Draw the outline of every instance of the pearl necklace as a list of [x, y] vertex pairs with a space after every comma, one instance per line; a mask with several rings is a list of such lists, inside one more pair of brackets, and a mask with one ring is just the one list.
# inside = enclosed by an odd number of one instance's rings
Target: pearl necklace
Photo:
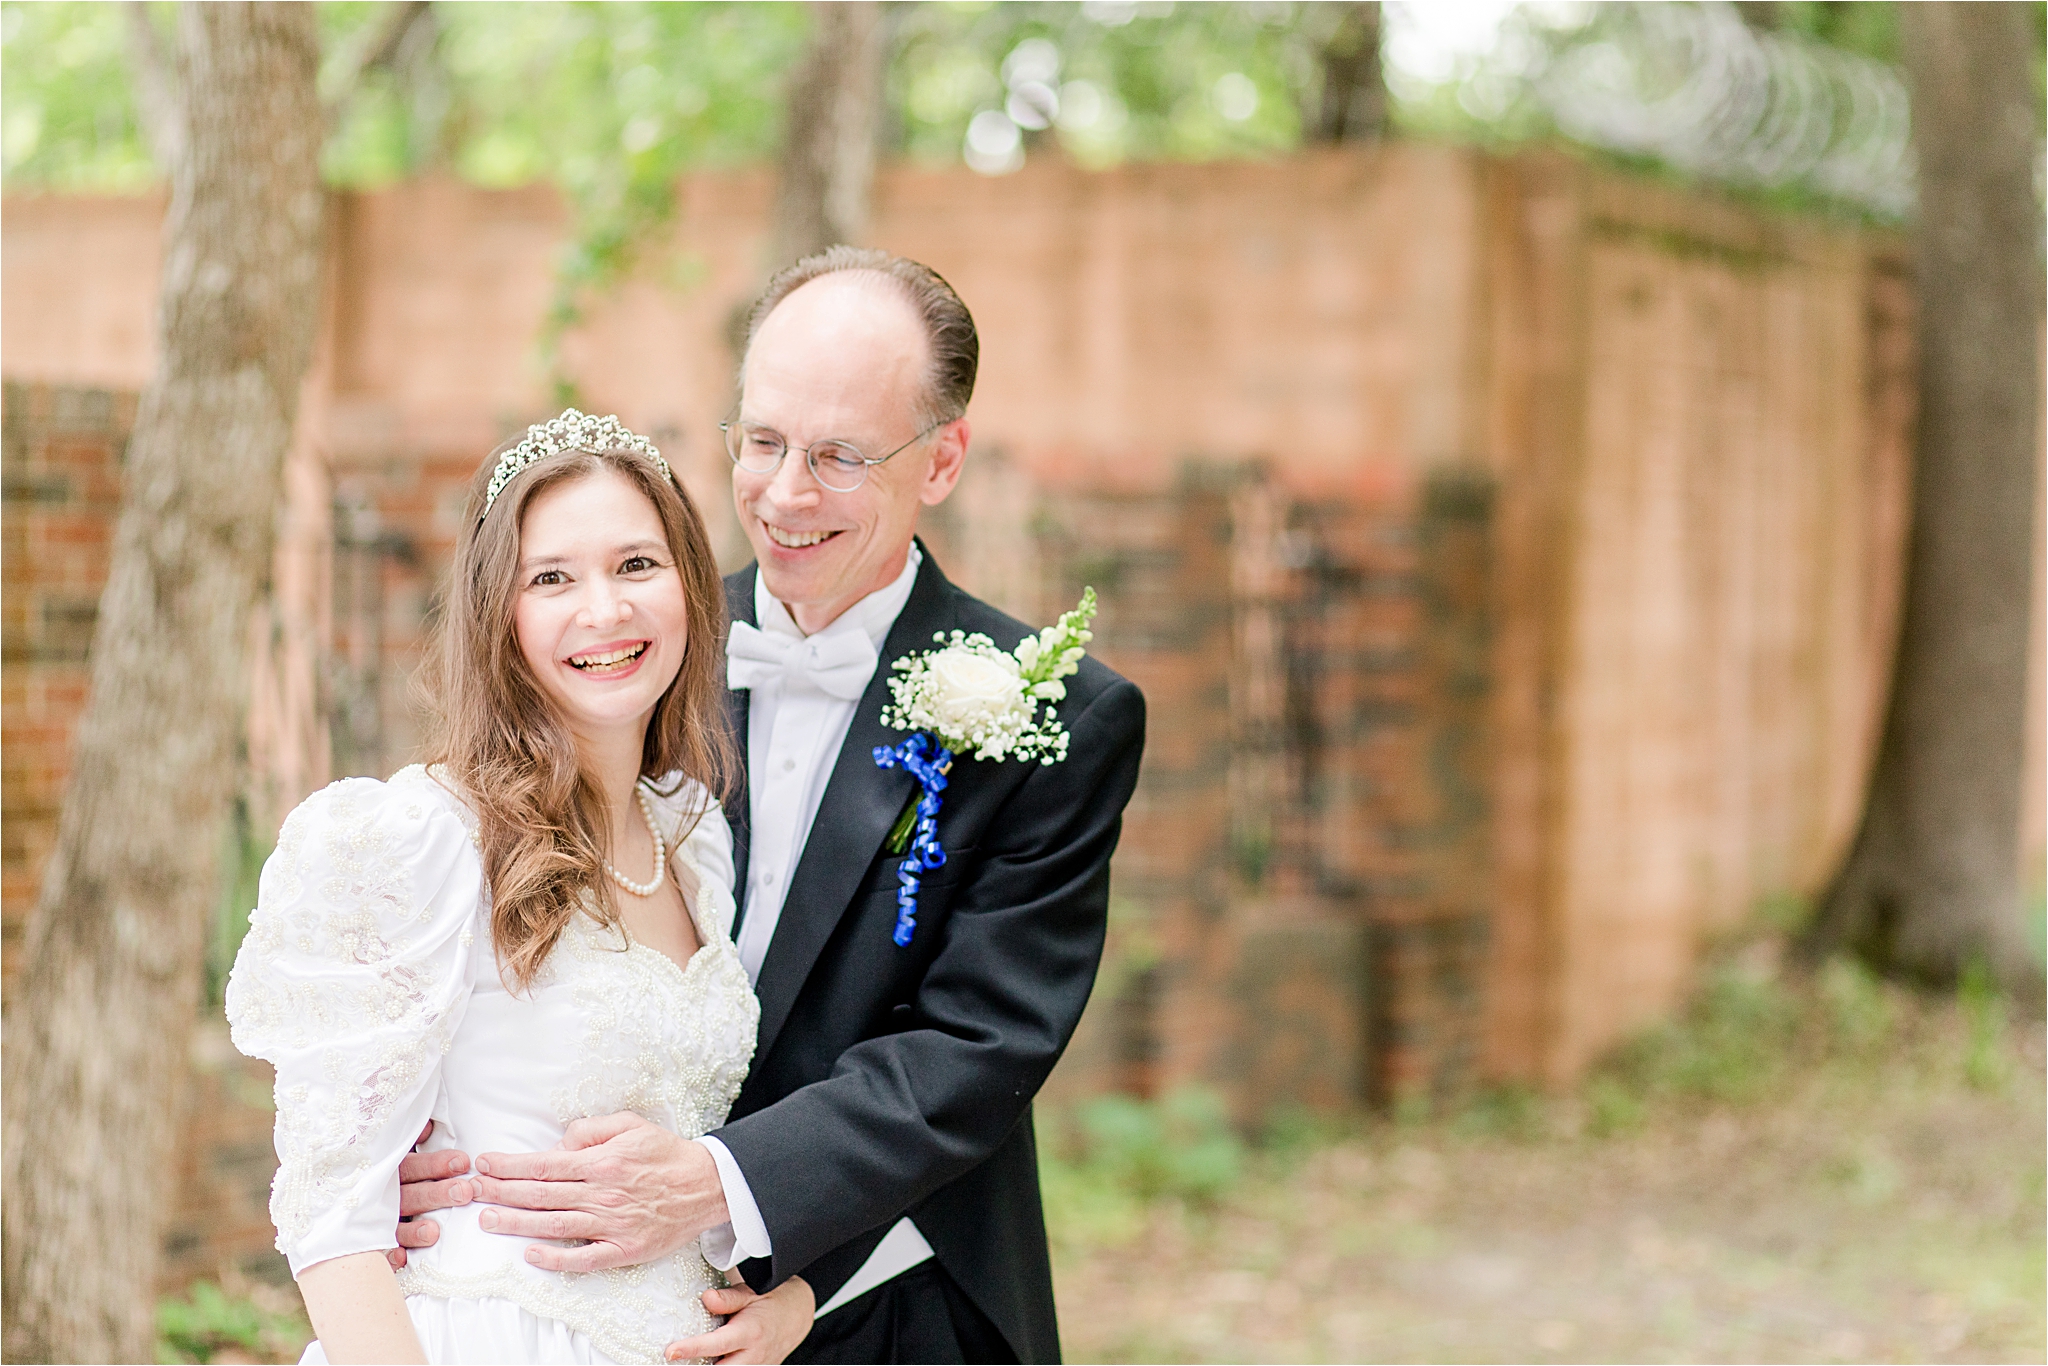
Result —
[[637, 897], [651, 897], [661, 888], [666, 876], [666, 846], [657, 824], [651, 800], [644, 786], [636, 784], [635, 794], [654, 845], [654, 874], [647, 883], [637, 883], [626, 877], [608, 859], [603, 862], [604, 871], [624, 890]]

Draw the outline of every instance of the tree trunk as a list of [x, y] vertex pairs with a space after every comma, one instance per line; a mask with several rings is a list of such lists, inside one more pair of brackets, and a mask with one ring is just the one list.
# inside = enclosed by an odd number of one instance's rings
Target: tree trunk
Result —
[[858, 243], [864, 235], [869, 212], [882, 93], [883, 17], [878, 0], [819, 3], [811, 3], [812, 37], [805, 59], [793, 70], [786, 101], [787, 123], [775, 211], [771, 271], [837, 243]]
[[1320, 75], [1315, 102], [1304, 114], [1305, 140], [1319, 144], [1374, 140], [1386, 134], [1388, 105], [1381, 60], [1382, 11], [1379, 2], [1347, 2], [1310, 5]]
[[4, 1347], [8, 1360], [154, 1361], [152, 1307], [176, 1106], [199, 997], [204, 922], [216, 899], [219, 829], [233, 789], [247, 677], [244, 658], [250, 615], [270, 566], [282, 468], [317, 320], [322, 116], [315, 86], [319, 46], [311, 5], [220, 3], [180, 7], [176, 71], [183, 135], [172, 170], [160, 292], [158, 374], [144, 394], [126, 458], [126, 491], [92, 649], [91, 701], [78, 729], [74, 769], [5, 1023]]
[[1984, 962], [2010, 987], [2038, 1000], [2042, 979], [2022, 936], [2017, 868], [2040, 368], [2040, 224], [2032, 186], [2036, 136], [2028, 68], [2033, 43], [2024, 5], [1930, 3], [1898, 6], [1921, 179], [1917, 269], [1920, 305], [1919, 412], [1905, 599], [1891, 697], [1861, 828], [1805, 946], [1813, 955], [1848, 946], [1887, 970], [1934, 983], [1951, 983], [1972, 960]]

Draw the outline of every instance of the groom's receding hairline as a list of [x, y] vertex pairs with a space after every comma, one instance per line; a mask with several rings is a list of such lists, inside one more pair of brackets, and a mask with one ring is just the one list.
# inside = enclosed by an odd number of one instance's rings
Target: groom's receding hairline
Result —
[[[748, 351], [766, 317], [793, 291], [824, 276], [851, 271], [886, 279], [910, 305], [925, 330], [931, 353], [924, 416], [928, 426], [963, 416], [974, 387], [978, 365], [978, 335], [970, 313], [951, 286], [930, 267], [886, 251], [838, 245], [794, 263], [773, 276], [748, 314], [745, 338]], [[740, 363], [744, 374], [745, 350]]]

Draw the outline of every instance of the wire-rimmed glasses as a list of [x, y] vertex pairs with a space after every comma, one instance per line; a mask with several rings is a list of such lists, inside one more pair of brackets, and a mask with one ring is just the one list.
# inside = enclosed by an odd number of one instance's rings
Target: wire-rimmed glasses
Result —
[[[869, 457], [849, 441], [833, 439], [822, 440], [797, 449], [803, 451], [809, 471], [821, 486], [831, 491], [850, 492], [864, 484], [869, 468], [883, 463], [937, 430], [944, 422], [930, 424], [901, 445], [878, 457]], [[758, 474], [773, 474], [790, 448], [784, 436], [773, 430], [734, 420], [719, 424], [728, 455], [739, 468]]]

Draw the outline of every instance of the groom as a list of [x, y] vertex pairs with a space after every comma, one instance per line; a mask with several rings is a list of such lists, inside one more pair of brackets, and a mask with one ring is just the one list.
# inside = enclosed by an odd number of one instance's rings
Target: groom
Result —
[[[1071, 679], [1059, 716], [1072, 741], [1060, 763], [955, 761], [938, 826], [948, 860], [923, 878], [912, 942], [895, 945], [898, 859], [883, 846], [916, 781], [873, 762], [873, 749], [903, 738], [881, 724], [892, 663], [956, 629], [987, 634], [1008, 651], [1028, 629], [952, 585], [914, 536], [919, 512], [951, 494], [966, 454], [979, 343], [968, 310], [936, 272], [898, 256], [840, 247], [800, 262], [772, 280], [751, 317], [737, 416], [726, 428], [736, 507], [758, 562], [727, 579], [731, 710], [748, 784], [726, 809], [735, 835], [738, 949], [762, 1002], [753, 1068], [724, 1128], [688, 1143], [629, 1114], [573, 1124], [563, 1153], [480, 1155], [475, 1178], [448, 1180], [463, 1155], [414, 1158], [408, 1214], [474, 1198], [499, 1207], [483, 1217], [500, 1232], [589, 1243], [540, 1249], [542, 1266], [578, 1271], [647, 1261], [702, 1236], [707, 1255], [763, 1291], [801, 1272], [821, 1309], [797, 1361], [1056, 1361], [1059, 1351], [1029, 1104], [1072, 1034], [1092, 986], [1104, 938], [1110, 859], [1139, 767], [1145, 710], [1139, 690], [1091, 657]], [[401, 1243], [420, 1246], [434, 1236], [418, 1219], [401, 1227]]]

